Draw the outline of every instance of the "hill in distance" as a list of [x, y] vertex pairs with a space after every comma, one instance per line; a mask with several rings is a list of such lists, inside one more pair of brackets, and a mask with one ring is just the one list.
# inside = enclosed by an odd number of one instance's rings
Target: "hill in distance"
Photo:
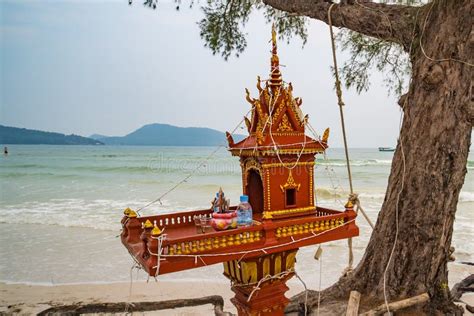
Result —
[[[154, 124], [146, 125], [123, 137], [98, 137], [96, 139], [108, 145], [133, 145], [156, 146], [210, 146], [223, 145], [227, 144], [225, 133], [210, 128], [188, 127], [179, 127], [166, 124]], [[234, 139], [237, 141], [243, 138], [243, 135], [234, 135]], [[95, 134], [91, 136], [102, 136]]]
[[109, 136], [98, 134], [93, 134], [87, 137], [93, 139], [98, 140], [104, 138], [110, 137]]
[[38, 144], [61, 145], [104, 145], [101, 141], [72, 134], [71, 135], [67, 135], [59, 133], [41, 131], [22, 128], [11, 127], [0, 125], [0, 144]]

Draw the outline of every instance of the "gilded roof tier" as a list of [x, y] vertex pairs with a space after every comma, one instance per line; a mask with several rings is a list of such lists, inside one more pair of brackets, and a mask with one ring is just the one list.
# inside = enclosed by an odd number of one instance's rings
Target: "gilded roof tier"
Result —
[[246, 155], [243, 153], [249, 150], [271, 153], [271, 151], [290, 154], [295, 150], [304, 148], [308, 153], [323, 152], [327, 147], [327, 142], [328, 130], [322, 138], [317, 140], [305, 135], [305, 128], [309, 118], [301, 112], [302, 99], [293, 95], [293, 87], [291, 83], [285, 83], [282, 78], [277, 50], [276, 32], [274, 26], [272, 28], [272, 53], [270, 61], [270, 74], [268, 80], [262, 81], [258, 76], [256, 86], [258, 94], [255, 98], [251, 96], [249, 90], [246, 88], [246, 100], [251, 104], [251, 118], [244, 117], [249, 137], [235, 144], [230, 134], [227, 134], [230, 150], [237, 155]]

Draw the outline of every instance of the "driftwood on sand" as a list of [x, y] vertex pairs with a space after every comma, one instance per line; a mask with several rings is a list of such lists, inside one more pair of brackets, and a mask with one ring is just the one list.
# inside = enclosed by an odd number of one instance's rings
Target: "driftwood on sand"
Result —
[[351, 291], [346, 312], [346, 316], [358, 316], [360, 298], [361, 296], [360, 292], [356, 291]]
[[[467, 292], [474, 292], [474, 274], [472, 274], [467, 277], [458, 283], [455, 284], [451, 290], [451, 295], [454, 301], [462, 302], [461, 299], [462, 295]], [[474, 306], [469, 306], [471, 305], [466, 304], [466, 308], [469, 312], [474, 313]]]
[[141, 312], [161, 310], [203, 305], [210, 304], [214, 305], [214, 311], [216, 316], [229, 316], [233, 314], [223, 311], [224, 302], [223, 297], [216, 295], [199, 298], [170, 300], [157, 302], [142, 302], [130, 303], [126, 302], [112, 303], [98, 303], [83, 305], [78, 304], [52, 307], [39, 313], [38, 316], [59, 314], [62, 315], [77, 315], [89, 313], [122, 313]]
[[[406, 308], [423, 303], [427, 302], [430, 298], [428, 294], [424, 293], [419, 295], [406, 299], [394, 302], [388, 304], [388, 306], [391, 312], [397, 311]], [[387, 306], [384, 304], [381, 305], [365, 313], [364, 313], [360, 315], [366, 316], [379, 315], [383, 314], [388, 311], [387, 310]]]

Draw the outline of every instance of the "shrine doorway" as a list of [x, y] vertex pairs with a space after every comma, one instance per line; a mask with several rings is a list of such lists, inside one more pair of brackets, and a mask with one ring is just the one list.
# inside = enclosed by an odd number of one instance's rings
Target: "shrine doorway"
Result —
[[247, 177], [247, 184], [246, 191], [249, 198], [249, 203], [251, 204], [254, 214], [262, 214], [264, 210], [264, 196], [263, 185], [261, 177], [258, 171], [254, 169], [249, 169]]

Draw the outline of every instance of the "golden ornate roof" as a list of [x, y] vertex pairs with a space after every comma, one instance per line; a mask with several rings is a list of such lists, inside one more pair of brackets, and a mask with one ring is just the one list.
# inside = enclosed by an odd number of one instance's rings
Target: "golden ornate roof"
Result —
[[275, 149], [275, 144], [281, 150], [288, 150], [301, 148], [303, 143], [306, 149], [315, 152], [320, 152], [328, 146], [305, 135], [305, 126], [309, 116], [304, 116], [300, 108], [302, 103], [302, 99], [298, 97], [293, 97], [293, 87], [291, 83], [286, 84], [282, 79], [277, 48], [277, 43], [275, 27], [272, 25], [272, 53], [270, 61], [270, 79], [263, 81], [257, 76], [257, 83], [258, 97], [252, 98], [248, 89], [246, 89], [246, 99], [251, 105], [251, 118], [245, 118], [245, 122], [250, 136], [235, 145], [230, 134], [227, 135], [229, 143], [230, 150], [244, 150], [254, 149], [267, 151]]

